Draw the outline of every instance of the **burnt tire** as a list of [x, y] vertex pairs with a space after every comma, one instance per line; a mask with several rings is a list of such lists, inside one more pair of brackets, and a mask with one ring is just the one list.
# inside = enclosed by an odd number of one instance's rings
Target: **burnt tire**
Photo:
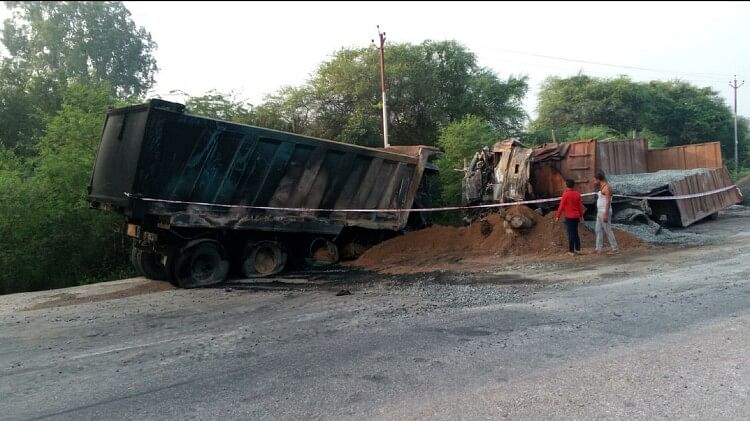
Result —
[[167, 271], [161, 261], [162, 256], [158, 254], [146, 251], [133, 247], [131, 250], [130, 257], [131, 263], [138, 274], [152, 280], [163, 280], [167, 279]]
[[285, 268], [287, 261], [287, 253], [278, 242], [270, 241], [263, 241], [256, 243], [249, 243], [244, 250], [241, 261], [241, 269], [244, 276], [248, 278], [254, 278], [271, 276], [281, 272]]
[[338, 247], [335, 243], [323, 238], [318, 238], [311, 242], [308, 252], [308, 255], [305, 261], [308, 265], [315, 267], [323, 267], [333, 265], [339, 262], [340, 258], [340, 255]]
[[154, 280], [165, 280], [167, 277], [166, 269], [162, 263], [162, 256], [158, 254], [144, 251], [138, 249], [137, 261], [142, 273], [146, 278]]
[[207, 240], [188, 244], [171, 256], [170, 278], [170, 282], [182, 288], [194, 288], [214, 285], [225, 281], [228, 273], [229, 265], [221, 245], [217, 241]]
[[131, 250], [130, 257], [130, 261], [138, 276], [145, 276], [143, 272], [143, 270], [140, 266], [138, 257], [140, 250], [135, 247], [132, 247]]

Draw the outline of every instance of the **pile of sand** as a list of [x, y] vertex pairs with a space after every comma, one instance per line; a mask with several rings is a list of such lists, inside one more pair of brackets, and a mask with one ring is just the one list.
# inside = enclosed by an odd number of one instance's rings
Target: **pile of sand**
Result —
[[[351, 265], [371, 269], [397, 265], [406, 265], [428, 269], [432, 265], [458, 261], [470, 256], [546, 256], [564, 253], [567, 249], [567, 235], [564, 223], [555, 221], [555, 214], [551, 213], [544, 217], [525, 206], [515, 206], [499, 213], [490, 214], [485, 220], [477, 221], [466, 227], [435, 226], [391, 239], [369, 249]], [[522, 215], [534, 221], [534, 226], [526, 230], [516, 231], [507, 227], [505, 215]], [[633, 235], [615, 229], [615, 235], [622, 249], [641, 247], [643, 243]], [[580, 225], [579, 230], [583, 249], [593, 249], [595, 237], [593, 232]]]

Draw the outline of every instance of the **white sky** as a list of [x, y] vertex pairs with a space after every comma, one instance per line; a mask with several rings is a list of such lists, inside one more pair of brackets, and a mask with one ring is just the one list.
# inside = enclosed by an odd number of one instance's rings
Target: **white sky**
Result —
[[[388, 34], [388, 41], [418, 43], [426, 39], [455, 39], [477, 54], [480, 65], [491, 68], [503, 79], [511, 74], [529, 76], [530, 90], [524, 106], [533, 117], [539, 84], [549, 75], [569, 76], [579, 71], [596, 76], [630, 75], [634, 80], [671, 79], [678, 78], [714, 88], [730, 101], [729, 79], [735, 74], [749, 83], [739, 91], [739, 114], [750, 115], [750, 50], [745, 44], [750, 38], [750, 1], [700, 3], [610, 2], [517, 2], [286, 2], [125, 2], [137, 24], [146, 27], [158, 44], [156, 56], [160, 70], [154, 92], [168, 99], [179, 99], [167, 93], [176, 88], [195, 96], [214, 88], [223, 92], [235, 91], [242, 98], [256, 104], [266, 95], [285, 85], [296, 85], [305, 81], [320, 63], [342, 47], [361, 47], [370, 45], [370, 40], [377, 37], [376, 24]], [[534, 56], [517, 52], [652, 69], [656, 71], [598, 65]], [[0, 9], [0, 17], [6, 17], [9, 12]]]

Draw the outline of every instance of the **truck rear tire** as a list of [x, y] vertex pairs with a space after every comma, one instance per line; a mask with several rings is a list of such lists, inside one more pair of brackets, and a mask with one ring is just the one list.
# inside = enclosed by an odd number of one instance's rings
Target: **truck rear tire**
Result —
[[130, 257], [130, 261], [138, 276], [145, 276], [142, 269], [139, 264], [139, 260], [138, 256], [140, 251], [136, 247], [132, 247], [131, 250]]
[[193, 288], [214, 285], [225, 281], [228, 273], [229, 264], [219, 243], [211, 240], [203, 240], [187, 244], [171, 257], [171, 282], [182, 288]]
[[272, 241], [264, 241], [256, 243], [248, 243], [244, 251], [241, 264], [242, 272], [245, 277], [252, 278], [270, 276], [279, 273], [285, 268], [287, 261], [287, 254], [278, 242]]
[[338, 246], [334, 243], [324, 238], [317, 238], [311, 242], [309, 247], [308, 256], [305, 260], [308, 265], [315, 267], [320, 267], [329, 266], [338, 263], [340, 259], [340, 256]]
[[131, 251], [131, 261], [138, 274], [152, 280], [165, 280], [167, 276], [166, 270], [161, 261], [161, 255], [142, 250], [135, 247], [133, 247]]

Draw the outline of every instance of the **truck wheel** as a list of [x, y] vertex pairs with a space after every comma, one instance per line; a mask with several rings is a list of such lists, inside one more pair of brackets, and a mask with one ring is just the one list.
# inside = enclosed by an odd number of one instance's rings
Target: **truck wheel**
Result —
[[163, 280], [167, 279], [167, 273], [165, 268], [161, 261], [161, 255], [155, 253], [151, 253], [132, 246], [130, 257], [131, 263], [138, 274], [152, 280]]
[[161, 255], [140, 250], [138, 250], [137, 257], [136, 259], [139, 267], [146, 278], [154, 280], [166, 280], [166, 270], [161, 261]]
[[339, 262], [340, 256], [338, 248], [336, 244], [324, 238], [317, 238], [311, 242], [308, 256], [305, 260], [308, 265], [318, 267], [333, 265]]
[[140, 266], [139, 258], [138, 258], [140, 250], [135, 247], [132, 247], [131, 250], [130, 257], [130, 261], [136, 272], [138, 276], [145, 276], [143, 270]]
[[217, 284], [223, 282], [226, 278], [229, 268], [229, 264], [224, 255], [224, 251], [219, 243], [211, 240], [205, 240], [194, 243], [191, 243], [181, 249], [172, 259], [172, 265], [171, 269], [172, 281], [182, 288], [189, 288], [202, 287]]
[[287, 254], [277, 242], [271, 241], [263, 241], [258, 243], [249, 243], [245, 248], [242, 260], [242, 271], [245, 277], [252, 278], [270, 276], [278, 273], [282, 271], [286, 265], [287, 259]]

